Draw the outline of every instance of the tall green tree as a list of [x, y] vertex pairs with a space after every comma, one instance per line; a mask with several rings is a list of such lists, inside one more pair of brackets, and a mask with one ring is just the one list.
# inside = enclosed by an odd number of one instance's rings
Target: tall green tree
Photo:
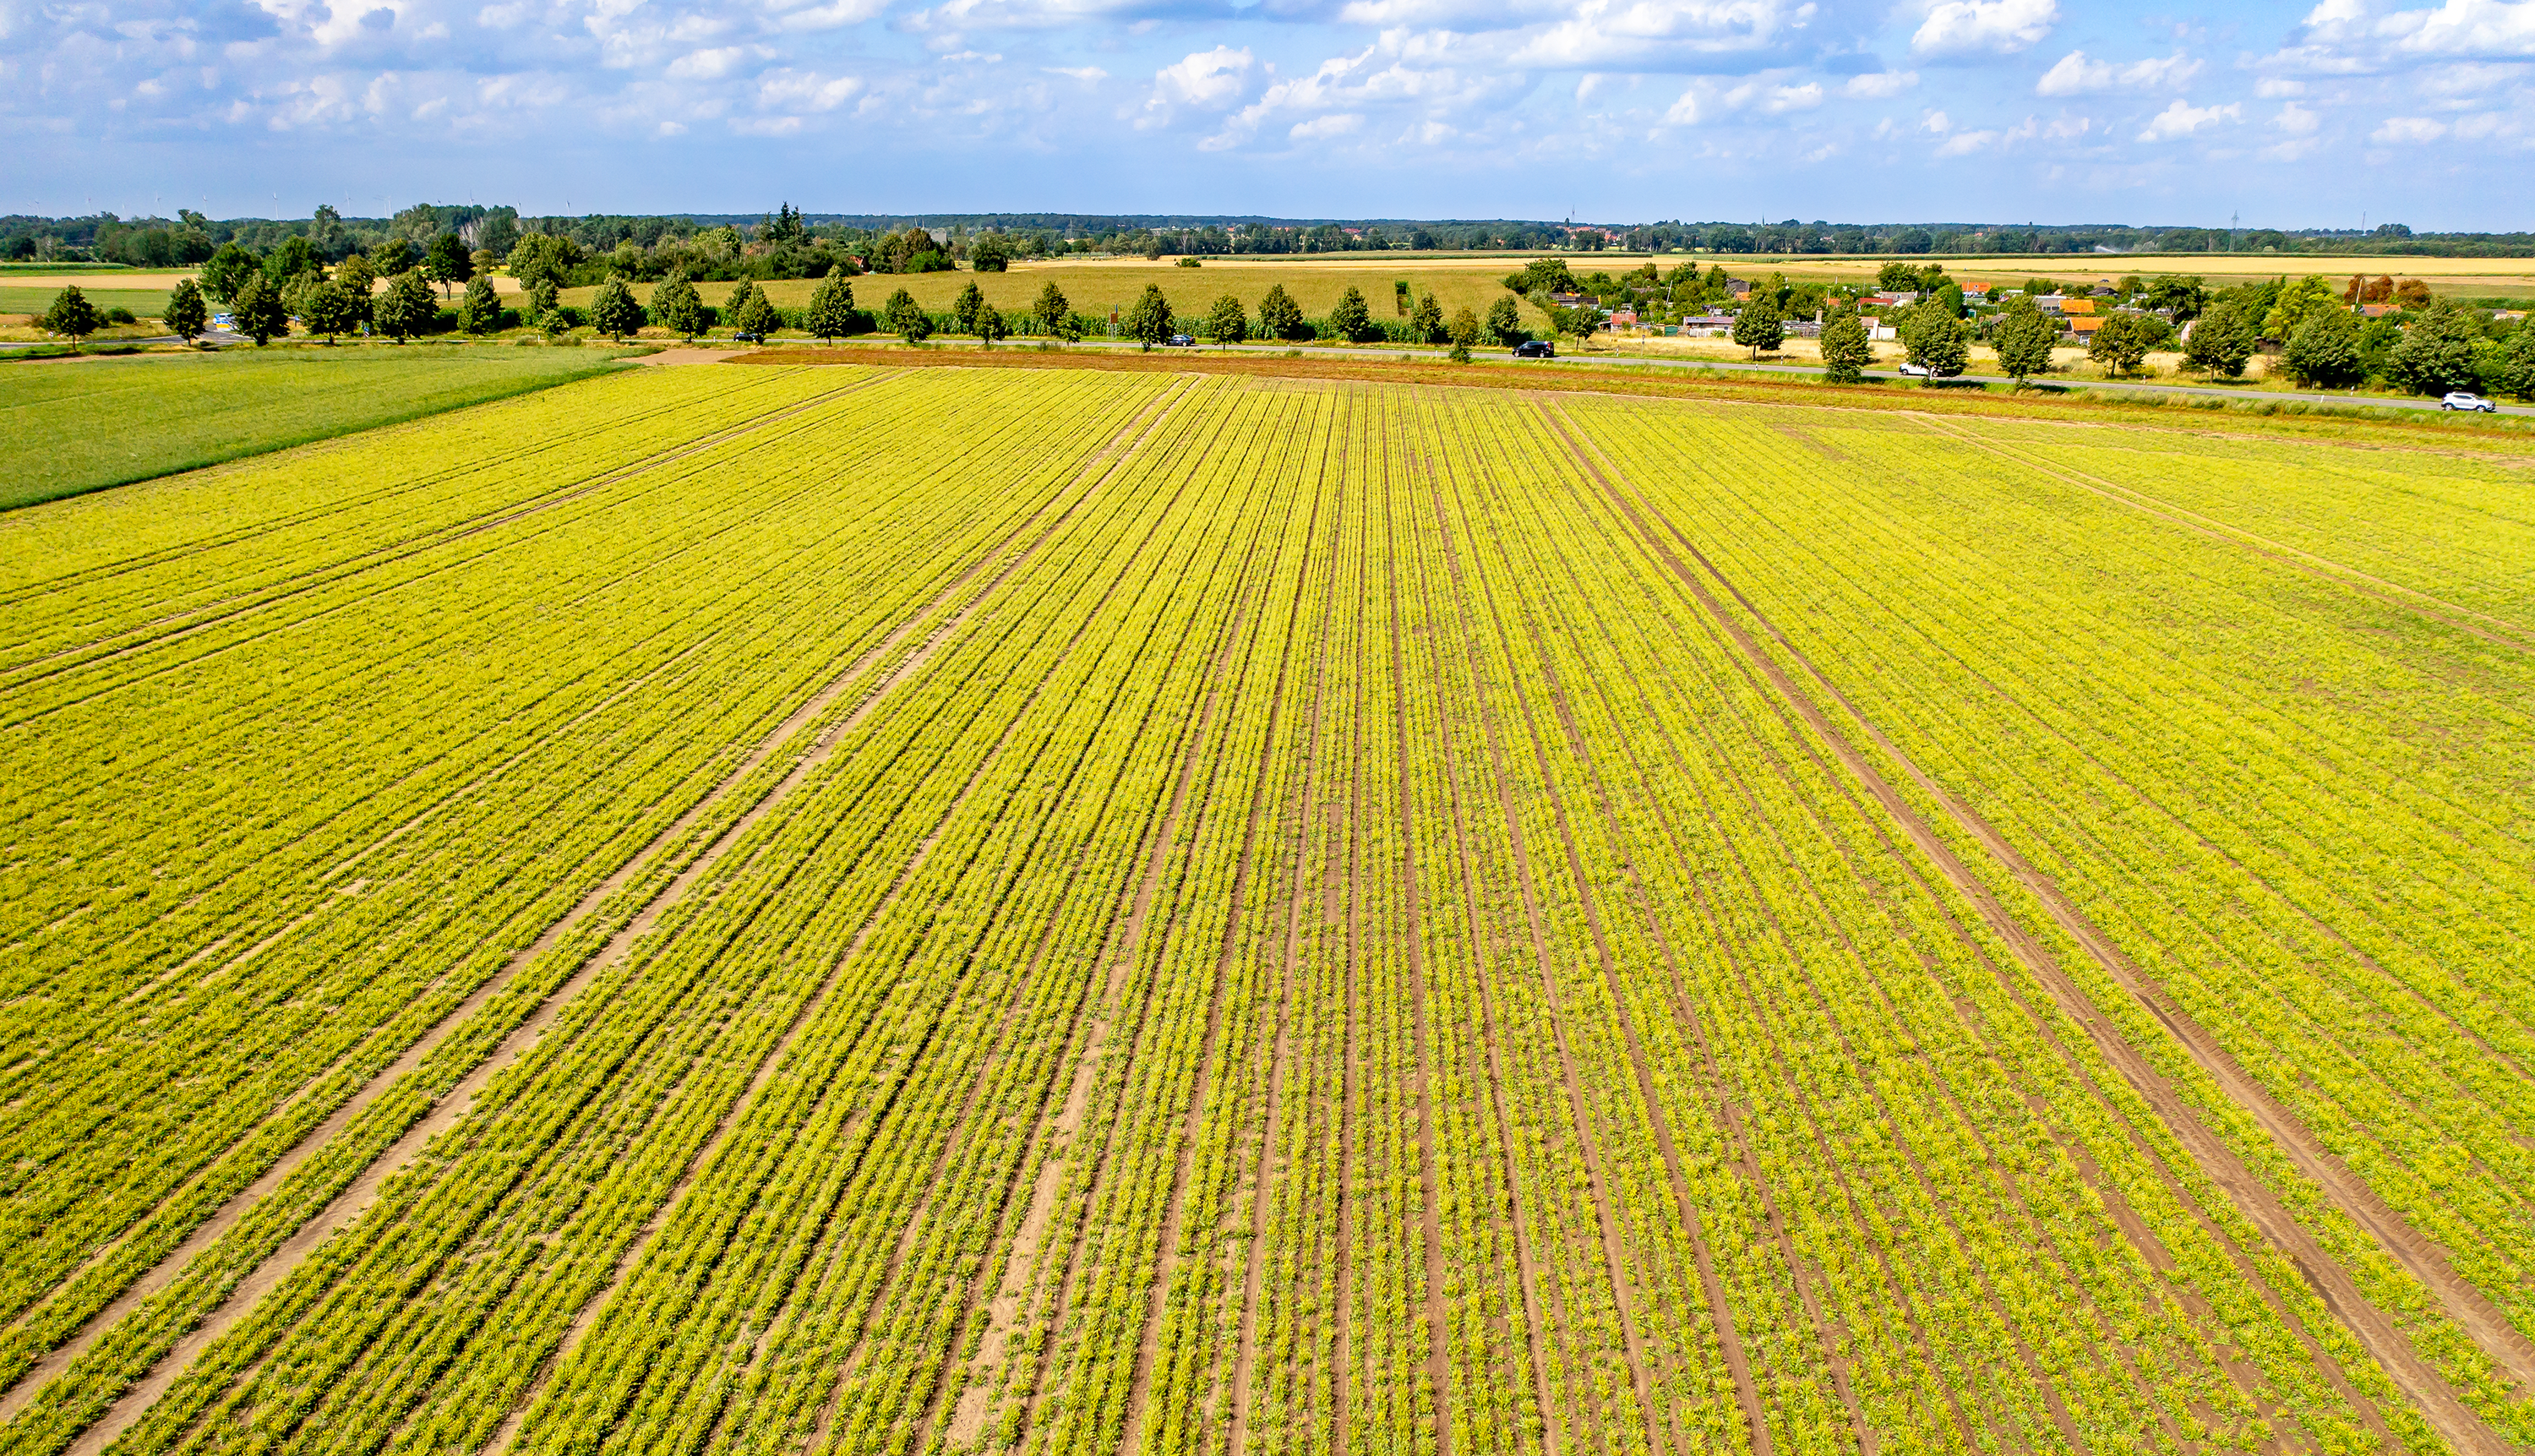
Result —
[[2522, 401], [2535, 400], [2535, 328], [2522, 321], [2503, 346], [2504, 370], [2502, 388]]
[[104, 318], [77, 285], [63, 286], [37, 321], [37, 325], [42, 331], [70, 339], [74, 347], [103, 326]]
[[975, 335], [980, 314], [988, 308], [982, 292], [973, 279], [966, 282], [955, 300], [953, 310], [953, 332], [963, 335]]
[[259, 271], [243, 281], [230, 304], [233, 323], [238, 331], [251, 337], [258, 347], [263, 347], [274, 337], [286, 337], [289, 331], [287, 313], [278, 291]]
[[450, 285], [468, 282], [474, 276], [471, 255], [455, 232], [443, 232], [433, 240], [424, 258], [423, 270], [428, 278], [441, 285], [443, 298], [448, 297]]
[[335, 269], [335, 280], [345, 292], [351, 303], [358, 321], [369, 320], [377, 276], [369, 259], [359, 252], [349, 253]]
[[690, 342], [707, 329], [709, 323], [701, 296], [682, 271], [672, 271], [652, 291], [648, 312], [654, 324]]
[[2363, 326], [2359, 316], [2337, 303], [2332, 309], [2311, 313], [2287, 339], [2281, 360], [2284, 372], [2297, 381], [2318, 388], [2346, 388], [2360, 383], [2368, 373], [2360, 348]]
[[781, 324], [780, 315], [762, 289], [753, 289], [732, 314], [732, 322], [737, 335], [763, 345]]
[[1510, 348], [1519, 344], [1527, 338], [1527, 332], [1521, 323], [1518, 303], [1512, 297], [1500, 297], [1491, 304], [1486, 316], [1485, 323], [1489, 334], [1499, 346]]
[[853, 297], [850, 282], [841, 273], [832, 273], [823, 279], [813, 293], [804, 322], [808, 333], [824, 341], [844, 337], [853, 325]]
[[1143, 293], [1122, 317], [1121, 324], [1127, 338], [1137, 341], [1144, 351], [1168, 341], [1173, 331], [1173, 316], [1169, 303], [1157, 285], [1148, 284]]
[[1305, 336], [1306, 326], [1302, 310], [1279, 284], [1272, 284], [1263, 297], [1259, 309], [1260, 336], [1265, 339], [1293, 341]]
[[1819, 342], [1826, 376], [1833, 383], [1854, 383], [1862, 380], [1864, 367], [1872, 360], [1872, 344], [1866, 329], [1854, 308], [1838, 308], [1832, 310], [1824, 325]]
[[1785, 333], [1783, 321], [1775, 306], [1756, 295], [1737, 314], [1731, 332], [1732, 342], [1747, 348], [1755, 359], [1762, 350], [1774, 351], [1783, 344]]
[[268, 280], [278, 289], [284, 289], [291, 280], [303, 274], [323, 274], [323, 261], [305, 237], [294, 235], [283, 239], [263, 259], [263, 270]]
[[412, 267], [414, 254], [409, 243], [403, 237], [390, 237], [371, 249], [368, 257], [377, 277], [393, 278]]
[[492, 279], [487, 276], [476, 276], [467, 284], [460, 310], [461, 326], [468, 334], [479, 336], [489, 335], [498, 329], [503, 311]]
[[802, 214], [789, 206], [788, 201], [779, 204], [778, 213], [765, 222], [760, 231], [760, 239], [774, 247], [797, 246], [806, 241], [807, 231]]
[[1228, 293], [1216, 299], [1207, 316], [1206, 327], [1209, 337], [1220, 346], [1240, 344], [1247, 338], [1248, 324], [1244, 308], [1238, 297]]
[[998, 273], [1007, 271], [1013, 254], [1011, 243], [1002, 234], [990, 232], [978, 236], [969, 246], [968, 253], [971, 267], [975, 272]]
[[299, 307], [299, 317], [306, 333], [323, 337], [330, 348], [339, 336], [353, 332], [359, 323], [350, 299], [339, 283], [321, 282], [303, 295]]
[[1071, 304], [1054, 280], [1045, 284], [1032, 307], [1032, 316], [1037, 320], [1041, 331], [1050, 335], [1060, 335], [1071, 317]]
[[1968, 363], [1970, 339], [1966, 325], [1939, 305], [1913, 306], [1899, 329], [1908, 361], [1928, 369], [1936, 377], [1950, 377], [1960, 374]]
[[179, 279], [162, 310], [161, 324], [182, 342], [189, 344], [207, 330], [209, 315], [202, 289], [193, 278]]
[[2199, 316], [2184, 346], [2187, 364], [2212, 377], [2240, 378], [2256, 348], [2256, 327], [2241, 304], [2229, 301], [2212, 304]]
[[225, 305], [234, 305], [249, 276], [260, 276], [261, 268], [255, 256], [234, 240], [222, 244], [203, 266], [199, 275], [203, 288], [214, 298]]
[[1367, 343], [1382, 337], [1382, 332], [1373, 322], [1364, 296], [1359, 288], [1349, 285], [1329, 316], [1329, 325], [1345, 340], [1351, 343]]
[[720, 320], [732, 326], [739, 337], [752, 338], [742, 319], [743, 315], [749, 312], [752, 301], [764, 296], [754, 281], [742, 281], [727, 297], [720, 311]]
[[2281, 288], [2263, 320], [2260, 333], [2265, 337], [2287, 342], [2310, 319], [2321, 314], [2345, 311], [2345, 306], [2331, 284], [2321, 276], [2309, 276]]
[[1422, 295], [1410, 316], [1410, 327], [1419, 339], [1428, 344], [1445, 343], [1448, 338], [1443, 310], [1434, 294], [1430, 291]]
[[2021, 388], [2032, 375], [2050, 370], [2059, 332], [2026, 294], [2011, 298], [1992, 340], [2002, 368]]
[[400, 344], [424, 332], [437, 313], [437, 302], [427, 282], [418, 270], [409, 270], [396, 276], [373, 302], [373, 321], [379, 332]]
[[1455, 309], [1447, 326], [1447, 334], [1452, 344], [1451, 358], [1454, 363], [1467, 363], [1471, 361], [1471, 348], [1483, 340], [1483, 325], [1475, 312], [1465, 305]]
[[2115, 376], [2133, 372], [2141, 365], [2151, 346], [2152, 336], [2141, 318], [2135, 315], [2116, 312], [2107, 316], [2088, 342], [2088, 356]]
[[1009, 337], [1012, 332], [1010, 322], [1002, 312], [990, 304], [981, 309], [975, 325], [975, 332], [982, 344], [989, 348], [996, 342]]
[[589, 312], [589, 321], [595, 333], [621, 342], [639, 332], [645, 321], [644, 312], [622, 275], [612, 275], [600, 285], [593, 297]]
[[2472, 317], [2449, 297], [2434, 295], [2421, 316], [2410, 323], [2388, 361], [2389, 377], [2397, 384], [2424, 396], [2476, 389], [2481, 384], [2474, 354], [2479, 332]]
[[883, 307], [883, 319], [886, 327], [909, 345], [919, 344], [931, 335], [933, 326], [930, 315], [918, 305], [907, 290], [902, 287], [894, 291]]

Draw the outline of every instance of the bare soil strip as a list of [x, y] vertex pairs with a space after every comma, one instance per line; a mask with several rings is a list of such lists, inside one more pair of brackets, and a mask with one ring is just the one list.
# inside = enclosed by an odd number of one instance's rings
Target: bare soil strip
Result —
[[2116, 503], [2341, 585], [2393, 606], [2428, 616], [2484, 641], [2524, 651], [2535, 651], [2535, 635], [2526, 628], [2257, 534], [2242, 527], [2161, 500], [2143, 491], [2037, 459], [2010, 445], [1986, 438], [1954, 422], [1914, 415], [1934, 433], [1964, 442]]
[[[2036, 937], [2023, 927], [1885, 777], [1858, 751], [1647, 522], [1661, 517], [1617, 485], [1562, 419], [1552, 420], [1563, 441], [1665, 565], [1969, 902], [2072, 1020], [2086, 1027], [2101, 1051], [2154, 1108], [2208, 1174], [2315, 1286], [2329, 1306], [2447, 1440], [2459, 1450], [2498, 1453], [2511, 1449], [2453, 1391], [2249, 1167], [2198, 1120], [2166, 1078], [2111, 1027]], [[2134, 997], [2234, 1100], [2257, 1118], [2295, 1165], [2433, 1291], [2495, 1360], [2524, 1380], [2522, 1356], [2497, 1333], [2513, 1330], [2419, 1237], [2327, 1155], [2208, 1038], [1985, 821], [1954, 799], [1896, 748], [1718, 572], [1675, 525], [1663, 524], [1681, 547], [1811, 674], [1863, 731], [2033, 894], [2114, 981]]]
[[1487, 696], [1488, 674], [1477, 646], [1479, 628], [1467, 619], [1469, 587], [1439, 485], [1431, 497], [1450, 574], [1464, 614], [1464, 635], [1472, 678], [1478, 686], [1480, 718], [1510, 840], [1516, 879], [1569, 1104], [1570, 1119], [1578, 1141], [1585, 1180], [1597, 1214], [1603, 1255], [1622, 1334], [1624, 1354], [1651, 1451], [1679, 1450], [1668, 1438], [1669, 1416], [1654, 1395], [1627, 1256], [1610, 1206], [1609, 1181], [1567, 1034], [1565, 1008], [1555, 981], [1555, 962], [1545, 926], [1496, 713]]
[[1406, 970], [1409, 985], [1416, 1070], [1417, 1127], [1428, 1356], [1438, 1456], [1451, 1456], [1452, 1411], [1449, 1388], [1449, 1329], [1436, 1159], [1423, 933], [1424, 925], [1413, 826], [1417, 823], [1406, 704], [1409, 687], [1401, 638], [1404, 628], [1400, 605], [1394, 501], [1386, 453], [1384, 564], [1390, 614], [1391, 691], [1401, 855], [1399, 870], [1404, 890]]
[[1123, 427], [1094, 462], [1107, 468], [1018, 554], [1002, 558], [1058, 499], [1055, 495], [786, 718], [688, 810], [599, 885], [293, 1148], [66, 1343], [35, 1363], [0, 1407], [0, 1423], [10, 1419], [120, 1318], [174, 1279], [191, 1259], [233, 1227], [238, 1220], [514, 981], [522, 972], [586, 920], [828, 709], [990, 566], [1003, 567], [974, 598], [871, 691], [846, 719], [824, 731], [791, 771], [649, 901], [601, 951], [589, 959], [354, 1182], [250, 1276], [99, 1422], [73, 1451], [100, 1448], [172, 1383], [199, 1351], [243, 1316], [263, 1292], [278, 1283], [326, 1236], [366, 1209], [389, 1174], [455, 1120], [493, 1075], [532, 1047], [563, 1007], [631, 946], [730, 846], [827, 759], [834, 745], [968, 619], [1114, 469], [1118, 440], [1143, 423], [1146, 432], [1184, 394], [1165, 396]]
[[[340, 580], [481, 532], [496, 529], [749, 434], [890, 379], [904, 371], [895, 370], [862, 379], [786, 408], [520, 505], [506, 506], [473, 519], [445, 526], [265, 586], [240, 598], [227, 599], [139, 625], [32, 660], [23, 666], [32, 666], [82, 653], [94, 654], [45, 670], [13, 677], [6, 685], [11, 692], [71, 670], [161, 646]], [[106, 651], [96, 651], [117, 640], [172, 623], [186, 625]], [[0, 727], [14, 727], [22, 718]]]

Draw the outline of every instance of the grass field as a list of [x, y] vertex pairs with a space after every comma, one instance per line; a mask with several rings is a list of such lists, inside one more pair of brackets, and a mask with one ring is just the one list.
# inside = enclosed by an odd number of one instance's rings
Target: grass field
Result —
[[440, 348], [418, 348], [181, 354], [61, 363], [27, 361], [0, 366], [0, 510], [227, 461], [539, 389], [612, 368], [615, 352], [601, 349]]
[[2493, 1452], [2535, 1445], [2535, 896], [2526, 742], [2535, 741], [2535, 451], [2493, 435], [2474, 451], [2302, 421], [2297, 433], [1746, 403], [1136, 369], [898, 367], [644, 369], [0, 518], [0, 728], [10, 752], [0, 931], [0, 1452], [927, 1453]]

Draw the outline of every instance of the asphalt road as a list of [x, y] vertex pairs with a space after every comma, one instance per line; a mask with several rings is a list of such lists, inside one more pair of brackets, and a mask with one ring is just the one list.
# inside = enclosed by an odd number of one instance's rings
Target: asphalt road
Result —
[[[2438, 400], [2370, 396], [2352, 396], [2159, 383], [2085, 380], [2081, 381], [2043, 381], [2029, 386], [2047, 391], [2082, 388], [2095, 391], [2214, 397], [2227, 400], [2321, 403], [2428, 411], [2440, 410]], [[1590, 355], [1526, 361], [1524, 367], [1581, 366], [1774, 373], [1820, 377], [1820, 366], [1628, 355]], [[1307, 346], [1240, 345], [1220, 352], [1300, 353], [1308, 356], [1362, 357], [1369, 353], [1447, 358], [1446, 349], [1406, 347], [1374, 350]], [[2013, 383], [2009, 377], [1965, 374], [1933, 386]], [[1868, 379], [1898, 381], [1903, 377], [1891, 370], [1866, 370]], [[2535, 415], [2535, 408], [2501, 405], [2498, 413]], [[1086, 339], [1082, 345], [1125, 349], [1139, 346]], [[1216, 351], [1211, 346], [1199, 345], [1192, 350]]]

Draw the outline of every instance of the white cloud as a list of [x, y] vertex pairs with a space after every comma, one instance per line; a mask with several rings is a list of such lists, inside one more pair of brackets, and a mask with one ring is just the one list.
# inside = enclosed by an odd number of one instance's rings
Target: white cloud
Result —
[[1933, 134], [1944, 134], [1951, 129], [1950, 119], [1944, 110], [1935, 110], [1926, 114], [1921, 123], [1922, 129]]
[[757, 101], [761, 110], [793, 113], [832, 111], [863, 91], [862, 79], [850, 76], [828, 77], [815, 72], [779, 69], [766, 73], [758, 79]]
[[2133, 91], [2179, 90], [2202, 69], [2202, 62], [2183, 55], [2145, 59], [2124, 65], [2088, 59], [2082, 50], [2072, 50], [2046, 72], [2036, 85], [2036, 94], [2048, 96], [2065, 96], [2121, 90]]
[[2304, 95], [2308, 87], [2302, 82], [2290, 79], [2266, 76], [2257, 81], [2256, 95], [2263, 99], [2275, 99]]
[[1364, 119], [1359, 113], [1335, 113], [1297, 123], [1289, 129], [1288, 137], [1297, 142], [1328, 140], [1354, 132], [1360, 128]]
[[1911, 41], [1913, 53], [1923, 56], [1965, 56], [2020, 52], [2046, 37], [2059, 19], [2057, 0], [1942, 0], [1931, 9]]
[[1247, 47], [1237, 50], [1219, 44], [1209, 51], [1193, 53], [1155, 73], [1153, 94], [1147, 108], [1186, 105], [1219, 110], [1239, 99], [1245, 89], [1255, 58]]
[[2242, 107], [2237, 103], [2193, 108], [2185, 99], [2178, 97], [2149, 121], [2137, 138], [2142, 141], [2159, 142], [2178, 140], [2219, 123], [2239, 120]]
[[2437, 141], [2446, 135], [2448, 128], [2444, 123], [2423, 117], [2391, 117], [2384, 122], [2371, 134], [2371, 140], [2382, 145], [2423, 145]]
[[750, 48], [742, 46], [724, 46], [692, 51], [673, 62], [665, 70], [671, 79], [692, 80], [718, 80], [729, 76], [751, 56]]
[[1815, 18], [1817, 5], [1786, 0], [1574, 0], [1564, 19], [1528, 34], [1506, 62], [1512, 66], [1550, 69], [1597, 68], [1637, 73], [1695, 64], [1701, 60], [1767, 50]]
[[1916, 72], [1881, 72], [1860, 75], [1850, 78], [1842, 88], [1843, 95], [1851, 98], [1866, 99], [1880, 99], [1888, 98], [1916, 85], [1919, 79]]
[[1050, 67], [1042, 68], [1047, 74], [1064, 76], [1089, 85], [1107, 79], [1109, 73], [1097, 66]]
[[2291, 100], [2284, 105], [2274, 118], [2273, 124], [2278, 130], [2293, 136], [2302, 136], [2315, 132], [2319, 126], [2319, 114]]
[[1999, 141], [2004, 134], [1995, 130], [1980, 130], [1958, 134], [1948, 139], [1938, 148], [1935, 155], [1941, 158], [1958, 157], [1986, 149]]

